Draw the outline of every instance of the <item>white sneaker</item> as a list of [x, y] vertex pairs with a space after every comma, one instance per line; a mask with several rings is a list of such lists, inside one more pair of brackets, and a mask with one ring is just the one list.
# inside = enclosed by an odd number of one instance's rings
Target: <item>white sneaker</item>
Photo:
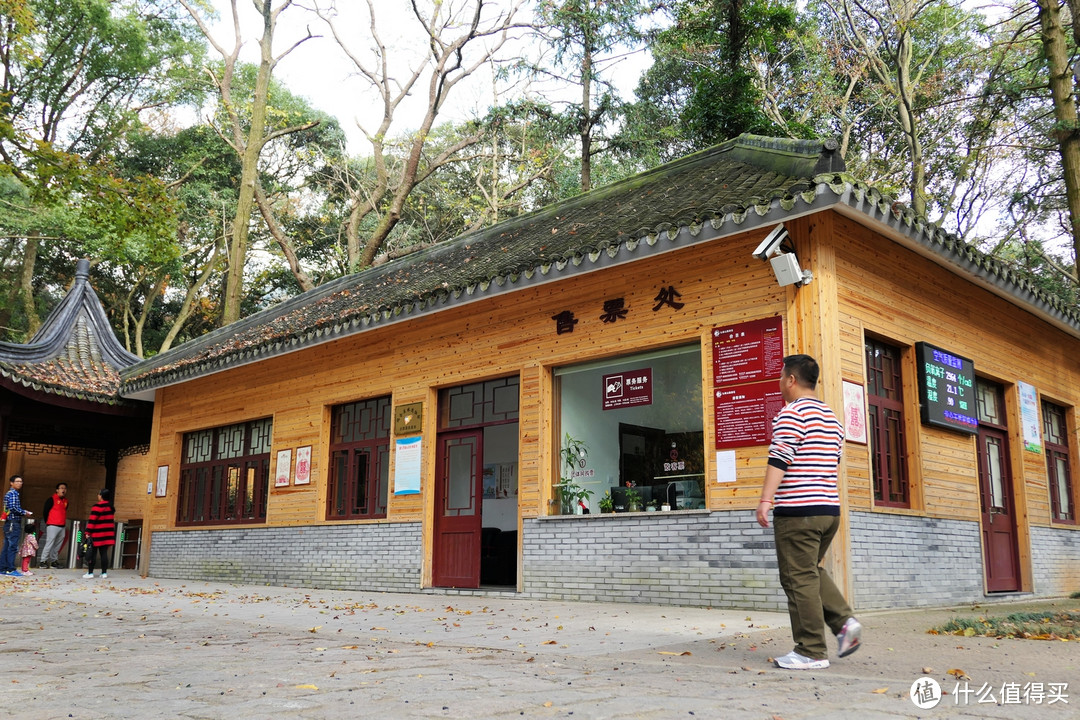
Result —
[[82, 577], [85, 579], [90, 579], [94, 578], [94, 574], [89, 572], [85, 573]]
[[792, 650], [789, 654], [774, 659], [774, 664], [778, 667], [786, 669], [792, 669], [807, 670], [828, 668], [830, 664], [829, 659], [814, 659], [806, 657]]
[[108, 578], [108, 574], [106, 573], [102, 573], [100, 576], [101, 579], [106, 579]]
[[853, 616], [847, 620], [840, 632], [836, 636], [838, 644], [838, 657], [845, 657], [856, 651], [860, 646], [862, 626]]

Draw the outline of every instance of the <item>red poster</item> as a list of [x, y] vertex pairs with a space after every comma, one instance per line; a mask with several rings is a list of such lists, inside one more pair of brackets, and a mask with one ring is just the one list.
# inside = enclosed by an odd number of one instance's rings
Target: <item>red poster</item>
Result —
[[714, 386], [751, 382], [780, 377], [783, 367], [784, 343], [781, 317], [776, 316], [713, 329], [713, 348]]
[[652, 403], [652, 381], [651, 368], [642, 369], [611, 374], [603, 376], [603, 410], [607, 410], [640, 405], [648, 405]]
[[772, 422], [776, 415], [785, 405], [777, 382], [771, 380], [733, 387], [717, 388], [714, 392], [716, 439], [716, 449], [723, 449], [768, 444], [771, 440]]

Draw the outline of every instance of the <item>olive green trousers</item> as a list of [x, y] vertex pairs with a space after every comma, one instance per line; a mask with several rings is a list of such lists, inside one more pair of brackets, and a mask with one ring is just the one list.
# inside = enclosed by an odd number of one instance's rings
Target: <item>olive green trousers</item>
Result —
[[804, 656], [815, 659], [828, 658], [825, 631], [826, 625], [835, 634], [839, 632], [848, 618], [852, 616], [851, 608], [824, 568], [820, 564], [839, 528], [840, 520], [838, 516], [779, 516], [773, 515], [775, 545], [781, 585], [786, 593], [795, 651]]

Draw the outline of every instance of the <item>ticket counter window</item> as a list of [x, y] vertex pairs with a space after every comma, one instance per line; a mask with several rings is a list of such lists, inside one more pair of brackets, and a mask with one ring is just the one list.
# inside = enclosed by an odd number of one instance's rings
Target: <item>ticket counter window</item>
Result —
[[629, 511], [631, 500], [639, 500], [642, 511], [705, 508], [704, 479], [705, 475], [701, 361], [701, 347], [697, 344], [557, 369], [555, 373], [559, 424], [558, 437], [564, 441], [567, 435], [583, 444], [587, 452], [573, 472], [575, 482], [593, 491], [589, 504], [590, 512], [599, 512], [599, 499], [610, 492], [615, 512]]

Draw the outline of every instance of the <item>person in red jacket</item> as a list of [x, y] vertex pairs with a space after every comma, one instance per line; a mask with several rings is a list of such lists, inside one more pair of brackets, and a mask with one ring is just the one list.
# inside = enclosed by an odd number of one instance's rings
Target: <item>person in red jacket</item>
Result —
[[87, 558], [88, 572], [82, 577], [90, 579], [94, 577], [95, 555], [100, 559], [101, 569], [101, 578], [108, 578], [107, 574], [110, 563], [110, 551], [115, 544], [116, 534], [116, 529], [114, 521], [114, 511], [111, 501], [111, 492], [107, 487], [98, 492], [98, 501], [91, 509], [87, 522], [85, 531], [90, 541], [92, 546]]
[[68, 500], [66, 496], [67, 484], [62, 482], [57, 484], [54, 494], [46, 501], [42, 518], [45, 524], [45, 540], [42, 548], [40, 560], [40, 567], [62, 568], [58, 558], [65, 536], [66, 529]]

